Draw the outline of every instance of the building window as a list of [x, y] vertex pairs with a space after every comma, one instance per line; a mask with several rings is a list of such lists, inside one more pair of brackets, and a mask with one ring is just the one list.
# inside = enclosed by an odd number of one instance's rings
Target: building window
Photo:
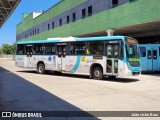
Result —
[[35, 34], [37, 34], [36, 28], [35, 30]]
[[88, 9], [88, 16], [92, 15], [92, 6], [89, 6]]
[[114, 7], [118, 6], [118, 0], [112, 0], [112, 7]]
[[71, 22], [70, 21], [70, 16], [68, 14], [67, 19], [67, 23]]
[[86, 9], [82, 9], [82, 18], [85, 18], [86, 14]]
[[37, 30], [37, 34], [39, 34], [39, 27]]
[[54, 22], [52, 22], [52, 29], [54, 29]]
[[76, 13], [73, 13], [72, 16], [72, 21], [74, 22], [76, 19]]
[[50, 24], [48, 24], [48, 30], [50, 30]]
[[62, 26], [62, 19], [59, 19], [59, 26]]

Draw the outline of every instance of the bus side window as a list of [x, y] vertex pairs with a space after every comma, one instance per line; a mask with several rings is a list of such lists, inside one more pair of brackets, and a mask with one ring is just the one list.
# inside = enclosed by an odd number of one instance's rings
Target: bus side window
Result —
[[53, 44], [45, 44], [45, 45], [44, 49], [46, 50], [44, 50], [45, 54], [55, 54], [55, 44], [51, 43]]
[[153, 50], [153, 58], [156, 59], [157, 59], [157, 50]]
[[120, 48], [120, 59], [123, 60], [124, 58], [124, 54], [123, 43], [121, 43], [119, 50]]
[[148, 59], [151, 59], [152, 55], [151, 57], [151, 50], [148, 50]]
[[25, 45], [17, 45], [17, 54], [22, 55], [26, 54], [25, 53]]
[[83, 54], [81, 55], [85, 54], [85, 48], [86, 50], [85, 46], [85, 42], [78, 42], [80, 43], [77, 42], [75, 46], [75, 54]]
[[34, 47], [34, 53], [37, 54], [43, 54], [44, 48], [43, 44], [35, 44]]
[[70, 54], [73, 55], [75, 54], [75, 43], [71, 43], [70, 50]]
[[87, 42], [86, 53], [87, 54], [93, 54], [102, 55], [103, 53], [103, 41], [90, 41], [92, 42]]
[[160, 55], [160, 46], [159, 48], [159, 57]]
[[146, 57], [146, 48], [144, 47], [140, 47], [140, 57]]
[[118, 58], [119, 56], [118, 57], [119, 51], [119, 45], [114, 45], [114, 58]]
[[107, 58], [112, 58], [112, 46], [111, 45], [107, 45]]

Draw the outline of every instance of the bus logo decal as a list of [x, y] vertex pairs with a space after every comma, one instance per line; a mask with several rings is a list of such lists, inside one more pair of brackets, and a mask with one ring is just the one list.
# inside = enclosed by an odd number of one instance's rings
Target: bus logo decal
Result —
[[48, 61], [51, 61], [52, 59], [51, 55], [49, 58], [48, 56]]

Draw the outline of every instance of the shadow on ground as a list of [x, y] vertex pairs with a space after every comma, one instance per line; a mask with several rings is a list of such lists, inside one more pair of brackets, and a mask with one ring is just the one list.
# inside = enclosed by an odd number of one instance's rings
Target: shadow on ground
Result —
[[160, 71], [143, 71], [142, 73], [143, 75], [154, 76], [160, 76]]
[[[99, 119], [90, 114], [71, 104], [55, 95], [50, 93], [42, 88], [39, 87], [34, 84], [33, 84], [11, 72], [1, 67], [0, 68], [0, 109], [1, 113], [3, 111], [81, 111], [84, 114], [89, 116], [85, 118], [75, 117], [69, 118], [65, 117], [67, 114], [65, 116], [65, 112], [64, 112], [63, 116], [64, 115], [62, 119], [81, 119], [91, 119], [95, 120]], [[54, 119], [52, 118], [45, 118], [45, 120], [51, 119], [52, 120]], [[36, 72], [28, 71], [28, 73], [34, 73]]]
[[[88, 75], [84, 75], [74, 74], [60, 73], [49, 72], [44, 75], [58, 76], [64, 77], [77, 78], [89, 80], [93, 80], [95, 79], [90, 79]], [[108, 81], [112, 82], [127, 83], [137, 82], [140, 80], [138, 79], [124, 78], [122, 78], [118, 77], [113, 79], [109, 78], [106, 76], [102, 79], [104, 80], [98, 80], [101, 81]], [[33, 70], [28, 70], [24, 71], [16, 71], [19, 72], [33, 74], [39, 74], [35, 71]]]

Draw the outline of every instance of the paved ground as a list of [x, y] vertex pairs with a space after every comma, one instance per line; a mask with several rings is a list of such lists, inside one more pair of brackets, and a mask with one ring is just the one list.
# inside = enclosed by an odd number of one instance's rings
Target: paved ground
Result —
[[[160, 111], [160, 74], [147, 74], [136, 77], [123, 77], [113, 80], [106, 78], [103, 80], [97, 80], [89, 79], [88, 76], [74, 75], [63, 74], [61, 75], [50, 74], [42, 75], [37, 74], [36, 71], [32, 70], [18, 68], [14, 66], [14, 61], [10, 60], [0, 60], [0, 110], [11, 111], [16, 111], [20, 110], [25, 111], [76, 111]], [[104, 119], [114, 119], [119, 120], [120, 118], [101, 118]], [[149, 120], [158, 119], [160, 118], [143, 118], [144, 119], [151, 119]], [[121, 118], [123, 120], [128, 118]], [[134, 117], [129, 119], [135, 119]], [[141, 118], [135, 118], [141, 120]]]

